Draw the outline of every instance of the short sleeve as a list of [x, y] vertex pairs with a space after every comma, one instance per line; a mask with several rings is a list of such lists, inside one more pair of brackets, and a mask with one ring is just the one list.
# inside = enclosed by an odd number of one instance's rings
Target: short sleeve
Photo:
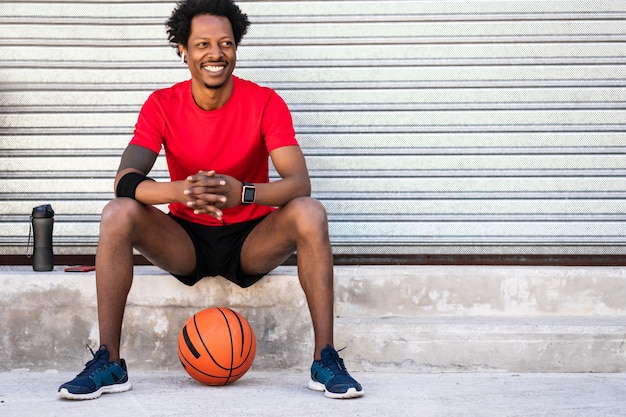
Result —
[[268, 152], [280, 147], [298, 145], [292, 118], [289, 108], [283, 99], [276, 93], [272, 91], [267, 103], [263, 117], [262, 126], [262, 133]]
[[130, 144], [141, 146], [151, 150], [158, 154], [160, 151], [164, 140], [165, 124], [165, 119], [161, 107], [158, 102], [154, 93], [145, 102], [139, 114], [137, 122], [135, 126], [133, 138], [131, 139]]

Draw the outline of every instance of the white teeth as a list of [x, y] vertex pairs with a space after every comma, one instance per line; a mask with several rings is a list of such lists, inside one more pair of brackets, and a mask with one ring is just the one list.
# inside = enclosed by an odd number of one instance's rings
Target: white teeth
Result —
[[222, 70], [223, 68], [223, 66], [205, 66], [204, 69], [210, 72], [218, 72]]

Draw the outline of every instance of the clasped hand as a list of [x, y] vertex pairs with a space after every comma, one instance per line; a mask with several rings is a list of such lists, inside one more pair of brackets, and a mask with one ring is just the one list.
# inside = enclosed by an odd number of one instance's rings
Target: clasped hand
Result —
[[184, 193], [186, 200], [186, 205], [194, 209], [194, 214], [208, 214], [221, 221], [223, 214], [222, 209], [234, 207], [241, 203], [240, 195], [242, 186], [240, 181], [230, 176], [218, 174], [213, 170], [208, 171], [199, 171], [197, 174], [187, 177], [184, 183]]

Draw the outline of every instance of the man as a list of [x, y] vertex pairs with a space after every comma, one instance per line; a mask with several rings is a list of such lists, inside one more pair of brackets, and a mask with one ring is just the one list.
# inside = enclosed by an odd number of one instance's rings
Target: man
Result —
[[[362, 386], [350, 376], [333, 346], [333, 268], [326, 213], [322, 205], [310, 196], [310, 180], [304, 158], [296, 140], [290, 113], [285, 103], [274, 91], [233, 76], [237, 48], [249, 25], [248, 17], [230, 0], [186, 0], [178, 4], [168, 22], [168, 38], [190, 70], [192, 79], [153, 93], [142, 107], [132, 139], [123, 154], [115, 181], [116, 198], [107, 204], [102, 213], [99, 242], [96, 258], [96, 280], [100, 338], [101, 347], [77, 378], [60, 386], [58, 396], [68, 399], [93, 399], [103, 394], [131, 390], [125, 362], [120, 357], [120, 340], [124, 309], [133, 278], [133, 248], [187, 285], [193, 285], [204, 277], [220, 275], [242, 287], [250, 286], [283, 262], [297, 250], [299, 280], [306, 296], [313, 324], [315, 344], [309, 389], [322, 391], [331, 398], [349, 398], [363, 396]], [[147, 177], [162, 147], [165, 151], [171, 182], [157, 182]], [[279, 181], [269, 182], [268, 155], [280, 177]], [[170, 213], [165, 214], [152, 205], [169, 203]]]

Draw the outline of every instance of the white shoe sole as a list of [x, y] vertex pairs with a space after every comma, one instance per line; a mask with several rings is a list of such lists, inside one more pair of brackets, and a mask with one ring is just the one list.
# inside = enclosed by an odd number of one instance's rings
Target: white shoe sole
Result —
[[87, 400], [99, 398], [103, 394], [114, 393], [118, 393], [128, 391], [132, 388], [132, 384], [128, 381], [122, 384], [117, 384], [105, 386], [102, 387], [98, 390], [92, 393], [82, 394], [76, 394], [70, 393], [65, 387], [58, 391], [58, 396], [61, 398], [73, 400]]
[[358, 391], [354, 388], [350, 388], [347, 392], [343, 393], [334, 393], [327, 391], [325, 387], [322, 383], [315, 381], [311, 379], [308, 383], [308, 389], [320, 392], [324, 392], [325, 396], [329, 398], [338, 399], [346, 399], [362, 397], [364, 394], [364, 390]]

